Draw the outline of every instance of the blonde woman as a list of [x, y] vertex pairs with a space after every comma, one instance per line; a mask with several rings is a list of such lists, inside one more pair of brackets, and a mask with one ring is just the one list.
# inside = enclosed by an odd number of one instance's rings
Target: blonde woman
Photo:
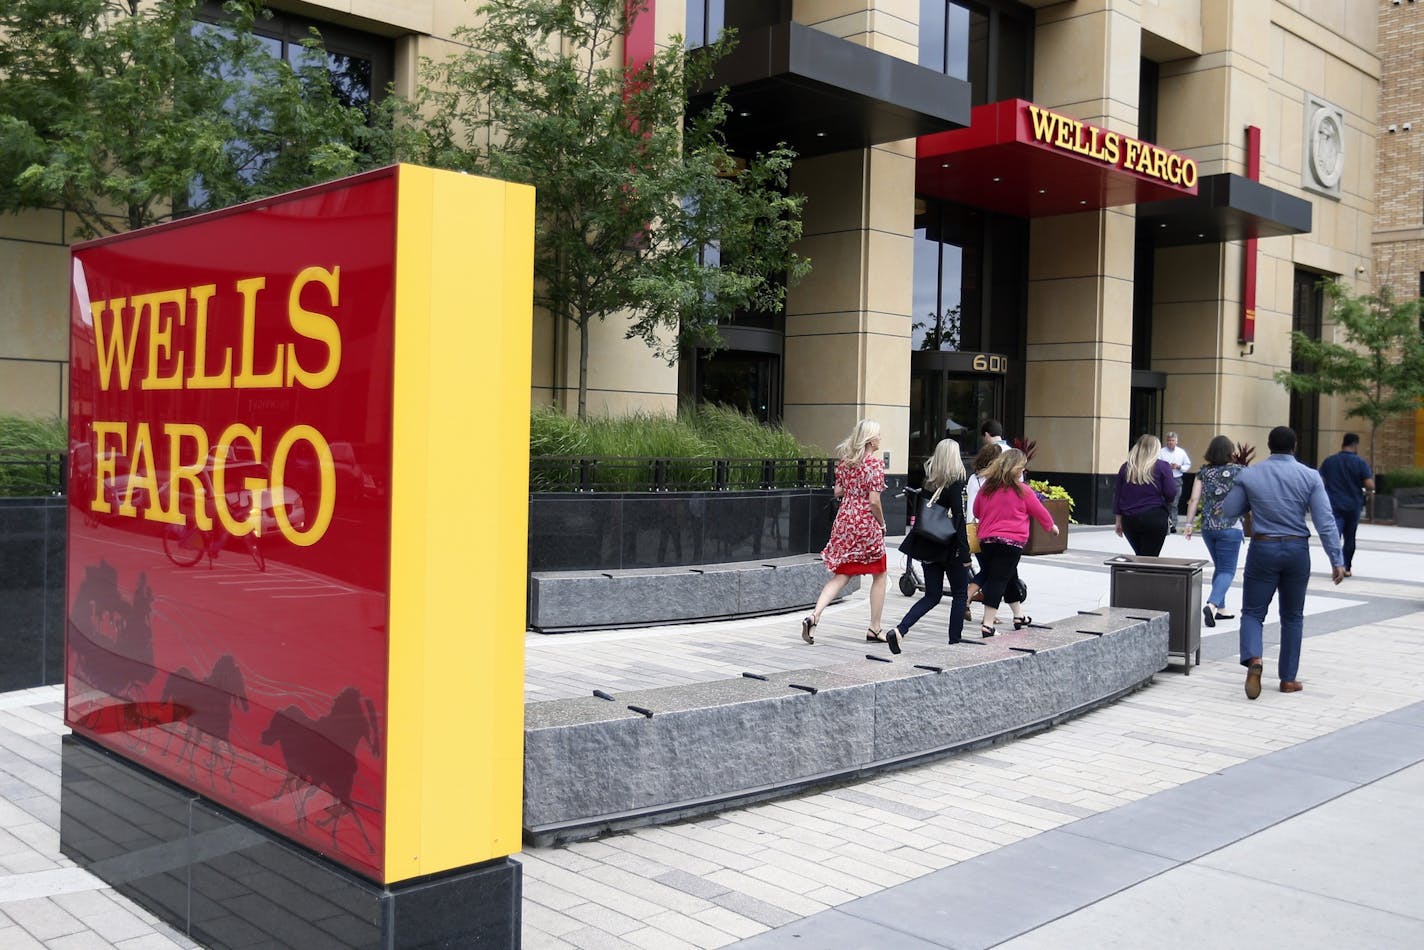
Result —
[[[980, 633], [982, 638], [992, 637], [999, 607], [1006, 595], [1023, 589], [1017, 573], [1018, 564], [1030, 535], [1030, 519], [1038, 522], [1045, 530], [1057, 536], [1059, 530], [1052, 517], [1032, 490], [1022, 481], [1028, 460], [1022, 451], [1010, 448], [1003, 451], [984, 476], [984, 483], [975, 500], [974, 511], [977, 517], [984, 612]], [[1032, 618], [1022, 612], [1022, 601], [1009, 601], [1015, 631], [1032, 624]]]
[[813, 632], [824, 610], [839, 594], [852, 575], [871, 575], [870, 624], [866, 636], [867, 641], [886, 642], [880, 628], [887, 581], [887, 566], [884, 540], [885, 520], [881, 497], [886, 485], [884, 467], [880, 454], [880, 425], [873, 420], [865, 419], [856, 423], [850, 434], [837, 448], [839, 459], [835, 475], [835, 495], [841, 500], [827, 545], [822, 553], [825, 566], [833, 575], [823, 587], [812, 613], [803, 619], [801, 635], [807, 644], [814, 643]]
[[949, 542], [940, 544], [912, 530], [900, 546], [900, 551], [924, 564], [925, 594], [912, 605], [899, 623], [888, 631], [886, 636], [892, 653], [900, 653], [902, 641], [916, 622], [942, 600], [944, 581], [948, 577], [951, 593], [951, 610], [948, 631], [948, 643], [955, 643], [961, 640], [967, 605], [967, 590], [971, 572], [970, 554], [968, 549], [963, 498], [966, 484], [966, 475], [957, 441], [946, 439], [939, 442], [932, 454], [924, 463], [925, 475], [921, 496], [927, 504], [937, 505], [948, 510], [956, 532]]
[[1144, 434], [1137, 440], [1117, 475], [1114, 506], [1116, 534], [1126, 538], [1135, 554], [1154, 557], [1159, 555], [1170, 526], [1169, 505], [1175, 502], [1175, 488], [1171, 465], [1158, 457], [1162, 445], [1154, 435]]

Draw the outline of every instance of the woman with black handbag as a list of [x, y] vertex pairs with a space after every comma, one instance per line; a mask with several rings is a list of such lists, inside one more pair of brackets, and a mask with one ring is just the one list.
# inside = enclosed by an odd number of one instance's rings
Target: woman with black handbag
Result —
[[918, 504], [915, 524], [900, 546], [900, 551], [924, 564], [925, 594], [910, 607], [903, 619], [886, 633], [891, 652], [901, 654], [902, 643], [915, 623], [942, 600], [946, 576], [951, 590], [951, 609], [948, 636], [949, 643], [960, 642], [966, 611], [968, 585], [972, 570], [965, 526], [964, 497], [966, 478], [958, 443], [947, 439], [940, 441], [925, 463], [925, 477]]

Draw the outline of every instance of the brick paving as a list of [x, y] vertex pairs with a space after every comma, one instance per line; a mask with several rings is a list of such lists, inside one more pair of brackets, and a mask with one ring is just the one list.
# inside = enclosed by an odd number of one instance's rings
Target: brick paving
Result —
[[[1206, 632], [1203, 664], [1187, 676], [1164, 671], [1151, 686], [1114, 704], [1030, 737], [847, 785], [665, 826], [633, 830], [591, 841], [523, 851], [525, 948], [720, 948], [1074, 822], [1418, 702], [1424, 655], [1424, 550], [1409, 530], [1363, 525], [1356, 576], [1337, 589], [1313, 579], [1302, 668], [1306, 691], [1296, 696], [1275, 692], [1271, 659], [1261, 700], [1244, 701], [1232, 622]], [[196, 946], [58, 854], [59, 747], [62, 689], [48, 687], [0, 694], [0, 947], [143, 949]], [[813, 649], [800, 644], [795, 616], [644, 630], [528, 637], [526, 687], [529, 701], [651, 685], [641, 671], [654, 666], [658, 683], [690, 682], [807, 665], [807, 649], [863, 654], [863, 592], [827, 612]], [[1031, 609], [1043, 621], [1090, 609], [1106, 599], [1107, 572], [1100, 562], [1123, 548], [1109, 530], [1073, 529], [1069, 554], [1026, 564]], [[940, 607], [910, 637], [939, 637], [946, 608]], [[1201, 547], [1173, 536], [1164, 556], [1203, 556]], [[890, 625], [910, 602], [891, 591], [885, 622]]]

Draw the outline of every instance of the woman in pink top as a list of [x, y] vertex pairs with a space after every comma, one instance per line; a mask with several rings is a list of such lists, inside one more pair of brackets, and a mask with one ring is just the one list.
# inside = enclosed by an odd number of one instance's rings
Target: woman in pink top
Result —
[[[1007, 448], [989, 468], [974, 503], [974, 514], [977, 519], [984, 611], [980, 637], [993, 637], [996, 614], [1006, 590], [1019, 590], [1017, 566], [1030, 534], [1030, 517], [1056, 536], [1059, 532], [1057, 526], [1034, 492], [1020, 481], [1028, 464], [1024, 452]], [[1014, 628], [1018, 630], [1032, 623], [1032, 618], [1023, 614], [1021, 603], [1010, 602], [1009, 606], [1014, 616]]]

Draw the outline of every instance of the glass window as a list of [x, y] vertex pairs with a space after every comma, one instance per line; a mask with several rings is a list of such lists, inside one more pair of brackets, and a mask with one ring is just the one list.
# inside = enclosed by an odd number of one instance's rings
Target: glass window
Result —
[[697, 358], [698, 386], [697, 401], [733, 407], [763, 423], [772, 423], [780, 420], [780, 358], [773, 354], [731, 350], [712, 352], [700, 351]]
[[[273, 11], [271, 17], [257, 20], [253, 25], [253, 32], [275, 58], [284, 59], [296, 68], [317, 64], [324, 57], [334, 92], [343, 103], [365, 109], [373, 102], [381, 99], [393, 77], [394, 57], [392, 41], [386, 38], [329, 23], [321, 22]], [[197, 16], [215, 29], [222, 29], [228, 18], [220, 4], [208, 2]], [[305, 44], [312, 39], [313, 28], [319, 33], [320, 49], [309, 49]]]
[[921, 0], [920, 8], [918, 64], [941, 73], [948, 73], [946, 54], [948, 5], [942, 0]]
[[686, 7], [685, 49], [697, 49], [718, 41], [727, 26], [743, 32], [790, 21], [791, 15], [789, 0], [689, 0]]
[[945, 393], [944, 406], [944, 429], [942, 437], [954, 440], [959, 444], [961, 455], [971, 457], [979, 450], [978, 427], [982, 420], [994, 417], [997, 411], [996, 389], [1004, 384], [1000, 378], [974, 378], [959, 376], [947, 376], [944, 382]]
[[702, 48], [716, 42], [721, 36], [728, 21], [727, 5], [729, 0], [691, 0], [687, 3], [685, 48], [690, 49]]
[[1028, 221], [920, 197], [917, 201], [913, 250], [912, 315], [911, 347], [916, 350], [989, 351], [1020, 359], [1025, 299]]
[[1160, 78], [1160, 67], [1156, 62], [1142, 58], [1140, 62], [1139, 91], [1139, 104], [1138, 137], [1147, 141], [1156, 141], [1157, 134]]
[[1030, 73], [1033, 11], [1012, 0], [920, 0], [919, 62], [923, 66], [969, 82], [972, 87], [972, 104], [977, 105], [1004, 99], [1031, 96]]
[[[1325, 303], [1320, 274], [1297, 269], [1294, 278], [1294, 299], [1292, 329], [1314, 340], [1321, 339]], [[1313, 467], [1319, 461], [1317, 454], [1320, 398], [1318, 393], [1302, 393], [1292, 390], [1289, 397], [1289, 424], [1298, 436], [1297, 457]], [[1300, 374], [1312, 372], [1314, 367], [1293, 353], [1290, 372]]]
[[[336, 25], [309, 20], [274, 11], [269, 19], [258, 19], [253, 25], [254, 37], [262, 49], [275, 59], [284, 60], [297, 69], [324, 64], [334, 93], [342, 104], [360, 109], [368, 116], [371, 104], [382, 97], [393, 76], [393, 47], [390, 40]], [[227, 148], [240, 154], [247, 152], [243, 166], [246, 180], [251, 181], [277, 154], [276, 150], [263, 151], [247, 142], [231, 142]], [[195, 36], [212, 31], [227, 33], [229, 17], [218, 3], [209, 2], [203, 6], [192, 29]], [[190, 186], [189, 205], [200, 206], [207, 195], [203, 182], [199, 181]], [[314, 27], [320, 35], [320, 48], [309, 46]]]
[[962, 334], [961, 286], [964, 252], [961, 246], [944, 241], [938, 206], [932, 206], [931, 213], [917, 217], [914, 240], [914, 253], [912, 349], [956, 351], [961, 348]]
[[999, 37], [996, 48], [997, 62], [995, 72], [994, 101], [1012, 98], [1032, 98], [1029, 57], [1031, 26], [1029, 21], [1010, 16], [1002, 16], [998, 19]]
[[[968, 10], [963, 29], [963, 73], [956, 72], [952, 74], [968, 80], [972, 88], [972, 105], [980, 105], [1003, 98], [989, 83], [990, 38], [990, 20], [987, 14], [976, 9]], [[956, 40], [951, 39], [951, 51], [957, 50]], [[952, 18], [950, 28], [955, 29], [956, 21]]]

